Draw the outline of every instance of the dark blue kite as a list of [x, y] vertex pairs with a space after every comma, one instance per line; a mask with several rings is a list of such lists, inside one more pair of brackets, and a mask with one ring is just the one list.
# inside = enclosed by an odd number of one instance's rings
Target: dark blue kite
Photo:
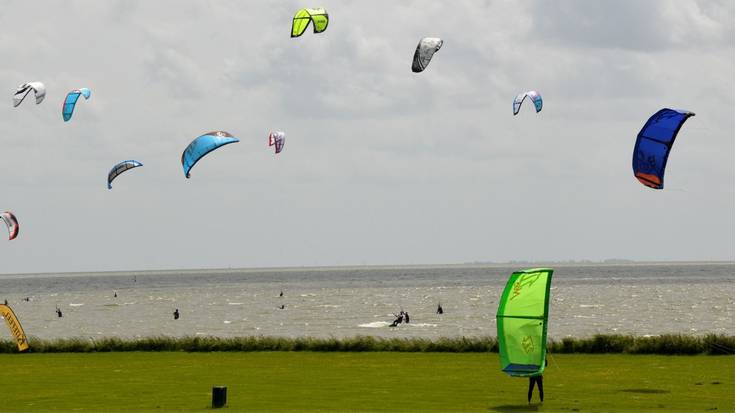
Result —
[[696, 115], [692, 112], [665, 108], [660, 110], [650, 117], [637, 136], [632, 160], [632, 164], [635, 177], [644, 185], [656, 189], [663, 189], [664, 174], [668, 157], [675, 139], [684, 122], [690, 117]]

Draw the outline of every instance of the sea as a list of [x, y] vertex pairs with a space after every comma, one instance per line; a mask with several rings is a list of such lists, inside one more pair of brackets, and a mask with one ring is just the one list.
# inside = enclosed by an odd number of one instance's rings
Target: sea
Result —
[[[154, 336], [218, 336], [343, 337], [362, 336], [420, 338], [495, 336], [498, 300], [510, 274], [529, 265], [474, 265], [199, 270], [0, 275], [0, 303], [7, 299], [29, 336], [47, 339], [79, 337], [90, 338], [109, 337], [132, 338]], [[735, 335], [735, 263], [697, 263], [618, 264], [556, 264], [551, 288], [549, 336], [558, 339], [565, 337], [587, 337], [598, 333], [646, 336], [674, 333], [701, 335], [710, 333]], [[410, 323], [389, 327], [399, 311], [409, 312]], [[9, 339], [9, 333], [0, 327], [0, 338]], [[177, 308], [181, 317], [175, 321], [173, 314]], [[444, 314], [436, 314], [438, 305], [442, 306]]]

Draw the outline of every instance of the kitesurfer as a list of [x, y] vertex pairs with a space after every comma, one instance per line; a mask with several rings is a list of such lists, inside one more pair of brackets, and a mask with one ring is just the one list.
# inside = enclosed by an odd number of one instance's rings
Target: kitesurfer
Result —
[[174, 320], [178, 320], [180, 316], [179, 310], [178, 308], [173, 312]]
[[62, 316], [63, 318], [63, 314], [60, 308], [58, 306], [56, 309], [57, 317], [61, 318]]
[[[529, 377], [528, 401], [529, 405], [530, 404], [532, 396], [534, 385], [537, 384], [539, 393], [540, 400], [542, 403], [544, 399], [543, 384], [543, 377], [540, 373], [539, 375]], [[545, 360], [545, 365], [548, 366], [548, 360]]]
[[390, 327], [396, 327], [401, 323], [404, 321], [404, 314], [405, 314], [403, 310], [402, 309], [398, 316], [397, 315], [395, 320], [390, 325]]
[[283, 297], [284, 295], [283, 291], [281, 289], [279, 296], [279, 297]]
[[444, 312], [441, 304], [439, 302], [436, 312], [438, 314], [443, 314], [443, 312]]
[[117, 298], [117, 292], [114, 292], [114, 298]]
[[285, 309], [285, 305], [282, 304], [280, 307], [280, 309]]
[[406, 324], [410, 323], [410, 318], [408, 313], [406, 312], [404, 312], [404, 320]]

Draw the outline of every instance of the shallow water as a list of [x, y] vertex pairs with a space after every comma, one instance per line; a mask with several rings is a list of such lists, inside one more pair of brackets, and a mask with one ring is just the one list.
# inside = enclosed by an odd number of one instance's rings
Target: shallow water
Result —
[[[160, 335], [176, 336], [193, 335], [235, 336], [256, 335], [339, 337], [362, 335], [390, 337], [495, 336], [497, 302], [508, 277], [515, 268], [498, 266], [439, 266], [435, 267], [347, 268], [328, 268], [269, 270], [220, 270], [41, 275], [0, 275], [0, 300], [7, 299], [29, 335], [42, 338], [104, 336], [130, 337]], [[590, 265], [556, 266], [552, 288], [549, 331], [551, 337], [586, 336], [596, 333], [630, 333], [640, 335], [668, 333], [704, 334], [713, 333], [734, 334], [735, 327], [735, 264], [688, 264]], [[412, 323], [395, 328], [387, 327], [401, 309], [409, 312]], [[439, 301], [445, 310], [443, 315], [434, 314]], [[174, 322], [172, 314], [177, 307], [182, 317]], [[59, 319], [54, 311], [58, 305], [64, 316]]]

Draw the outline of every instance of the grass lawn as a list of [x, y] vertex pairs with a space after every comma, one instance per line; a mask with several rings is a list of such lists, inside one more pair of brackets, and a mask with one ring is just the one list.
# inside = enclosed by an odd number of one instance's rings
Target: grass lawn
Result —
[[527, 379], [510, 378], [499, 371], [497, 354], [457, 353], [371, 353], [257, 352], [247, 353], [122, 352], [116, 353], [0, 354], [1, 412], [44, 411], [142, 412], [147, 411], [204, 411], [209, 409], [212, 385], [228, 385], [228, 411], [259, 412], [509, 412], [539, 411], [548, 412], [606, 412], [735, 411], [735, 356], [559, 355], [551, 357], [544, 379], [546, 402], [542, 405], [526, 403]]

